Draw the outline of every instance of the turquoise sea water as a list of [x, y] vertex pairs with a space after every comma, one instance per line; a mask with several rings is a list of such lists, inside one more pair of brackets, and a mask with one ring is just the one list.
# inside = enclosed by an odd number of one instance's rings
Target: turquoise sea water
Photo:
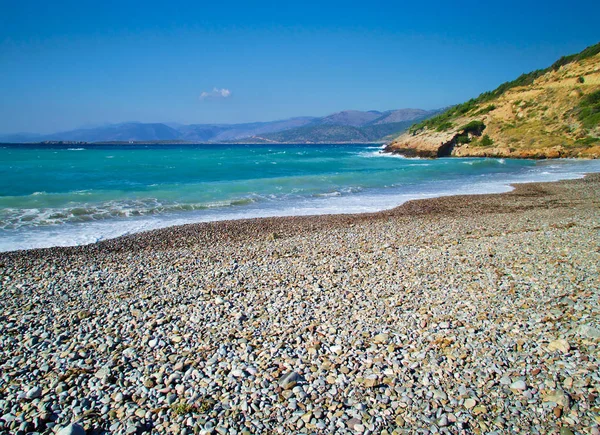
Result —
[[374, 145], [105, 145], [101, 146], [1, 145], [0, 150], [0, 250], [82, 244], [126, 234], [170, 225], [213, 220], [268, 216], [368, 212], [391, 208], [411, 199], [462, 193], [506, 192], [511, 182], [544, 181], [577, 177], [586, 172], [600, 171], [600, 162], [565, 160], [542, 161], [499, 159], [462, 159], [452, 158], [433, 160], [409, 159], [383, 154]]

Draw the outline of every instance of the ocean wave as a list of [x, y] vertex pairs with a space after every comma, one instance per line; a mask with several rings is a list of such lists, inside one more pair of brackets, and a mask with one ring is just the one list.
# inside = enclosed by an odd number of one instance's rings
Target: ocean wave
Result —
[[502, 165], [506, 165], [506, 160], [502, 158], [485, 158], [481, 159], [476, 157], [475, 159], [463, 161], [461, 163], [466, 165], [473, 166], [481, 166], [485, 167]]
[[125, 218], [162, 215], [172, 213], [206, 210], [217, 208], [235, 207], [248, 205], [256, 202], [257, 198], [243, 198], [203, 203], [165, 203], [153, 198], [143, 200], [111, 201], [99, 204], [81, 204], [73, 207], [57, 208], [31, 208], [27, 209], [7, 208], [0, 210], [0, 229], [11, 230], [27, 227], [37, 227], [54, 226], [69, 223], [81, 223], [108, 220], [118, 218]]
[[341, 192], [337, 191], [333, 191], [335, 192], [329, 192], [316, 194], [315, 196], [320, 197], [332, 197], [341, 196]]
[[369, 152], [363, 151], [356, 154], [357, 156], [367, 158], [390, 158], [406, 160], [421, 160], [421, 157], [407, 157], [401, 154], [388, 153], [384, 152], [380, 147], [379, 151]]
[[407, 159], [407, 157], [397, 154], [385, 153], [380, 150], [378, 151], [363, 151], [356, 154], [360, 157], [369, 158], [388, 157], [404, 159]]
[[71, 151], [82, 151], [86, 149], [84, 148], [69, 148], [66, 150]]

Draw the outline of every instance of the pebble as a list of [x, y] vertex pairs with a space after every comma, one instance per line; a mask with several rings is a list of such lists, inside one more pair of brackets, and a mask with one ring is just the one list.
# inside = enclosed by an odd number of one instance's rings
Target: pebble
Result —
[[279, 380], [279, 384], [284, 390], [288, 390], [291, 389], [296, 386], [297, 383], [301, 381], [301, 377], [298, 373], [294, 372], [291, 372], [286, 374]]
[[476, 404], [477, 403], [476, 400], [469, 398], [464, 401], [464, 404], [463, 404], [466, 409], [472, 409]]
[[555, 351], [559, 351], [562, 353], [568, 353], [570, 349], [570, 346], [568, 342], [564, 339], [559, 339], [553, 341], [549, 343], [548, 348], [548, 350], [552, 352]]
[[25, 397], [28, 399], [33, 399], [38, 398], [42, 396], [42, 388], [38, 386], [32, 388], [27, 391]]
[[562, 406], [563, 409], [568, 409], [570, 405], [570, 398], [562, 391], [559, 390], [555, 391], [551, 391], [543, 395], [543, 402], [552, 402], [558, 405]]
[[85, 435], [86, 433], [83, 427], [76, 423], [72, 423], [58, 431], [57, 435]]
[[590, 325], [580, 325], [577, 330], [577, 334], [590, 339], [596, 339], [600, 338], [600, 329], [594, 327]]
[[522, 380], [517, 380], [510, 385], [510, 389], [515, 390], [522, 391], [526, 390], [527, 386], [525, 382]]

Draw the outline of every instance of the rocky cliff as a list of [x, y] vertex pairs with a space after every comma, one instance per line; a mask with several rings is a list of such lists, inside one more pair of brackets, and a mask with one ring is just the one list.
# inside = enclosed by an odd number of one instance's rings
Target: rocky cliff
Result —
[[385, 148], [387, 152], [403, 154], [408, 157], [477, 156], [522, 158], [546, 158], [569, 157], [600, 158], [600, 42], [577, 54], [562, 58], [550, 67], [524, 75], [474, 99], [449, 109], [443, 113], [413, 126]]

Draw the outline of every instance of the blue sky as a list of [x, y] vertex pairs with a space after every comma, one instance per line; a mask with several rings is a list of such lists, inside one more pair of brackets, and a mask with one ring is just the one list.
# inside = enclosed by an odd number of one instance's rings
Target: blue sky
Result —
[[233, 1], [99, 1], [0, 1], [0, 133], [59, 131], [83, 126], [126, 121], [196, 123], [230, 123], [273, 120], [305, 115], [323, 115], [344, 109], [383, 110], [408, 107], [433, 109], [461, 102], [530, 70], [547, 66], [561, 56], [578, 51], [599, 41], [600, 1], [409, 2], [372, 0], [368, 2], [336, 1], [269, 2]]

